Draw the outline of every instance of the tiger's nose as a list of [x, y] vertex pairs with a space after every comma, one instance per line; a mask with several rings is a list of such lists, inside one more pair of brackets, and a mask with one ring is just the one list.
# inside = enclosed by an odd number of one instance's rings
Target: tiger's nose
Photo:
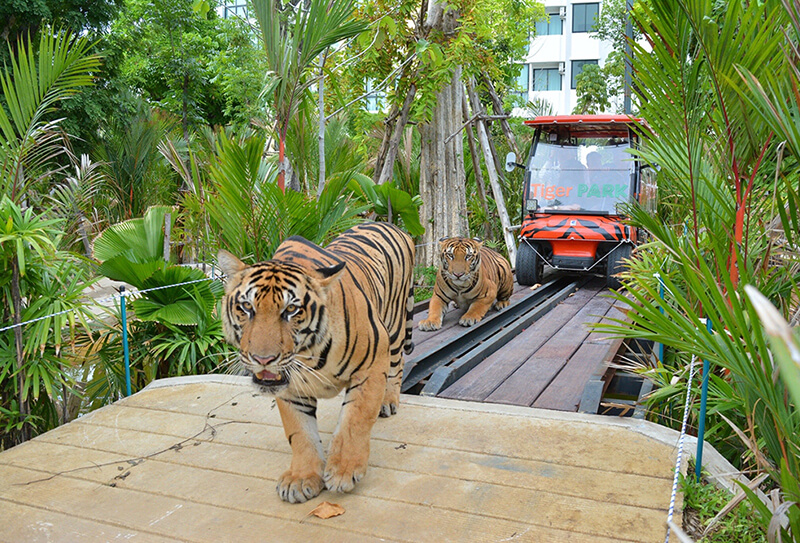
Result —
[[259, 364], [263, 367], [265, 367], [272, 363], [276, 360], [276, 356], [268, 356], [264, 357], [257, 355], [252, 355], [252, 358]]
[[462, 272], [455, 272], [452, 274], [456, 277], [454, 278], [460, 278], [465, 274]]

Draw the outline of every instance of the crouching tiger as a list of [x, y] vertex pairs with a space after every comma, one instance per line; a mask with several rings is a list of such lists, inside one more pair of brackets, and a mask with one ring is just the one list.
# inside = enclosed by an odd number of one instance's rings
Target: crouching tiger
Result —
[[492, 306], [498, 309], [506, 307], [513, 292], [513, 275], [508, 261], [496, 252], [486, 247], [478, 240], [466, 238], [454, 237], [440, 240], [439, 248], [440, 264], [435, 282], [433, 295], [429, 304], [428, 318], [419, 323], [418, 328], [423, 331], [438, 330], [442, 325], [443, 317], [451, 300], [461, 307], [467, 307], [467, 312], [458, 320], [461, 326], [470, 326], [480, 321]]
[[[240, 350], [241, 361], [261, 390], [275, 396], [292, 454], [291, 466], [278, 480], [277, 490], [282, 500], [300, 504], [316, 496], [324, 489], [342, 492], [351, 491], [367, 470], [371, 429], [378, 416], [389, 416], [397, 412], [403, 369], [403, 351], [409, 353], [413, 347], [411, 340], [413, 297], [411, 290], [415, 251], [411, 238], [396, 227], [383, 223], [364, 223], [343, 233], [324, 249], [300, 237], [290, 237], [281, 244], [271, 260], [247, 266], [227, 251], [219, 252], [218, 262], [227, 279], [222, 315], [225, 338]], [[326, 460], [317, 427], [316, 412], [318, 398], [332, 398], [342, 390], [346, 390], [336, 432], [332, 438]]]

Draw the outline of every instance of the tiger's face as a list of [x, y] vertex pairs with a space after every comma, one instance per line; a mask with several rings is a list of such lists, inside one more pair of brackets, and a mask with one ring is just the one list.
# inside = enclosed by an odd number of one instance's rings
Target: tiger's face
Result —
[[469, 283], [472, 277], [480, 268], [480, 250], [482, 243], [476, 240], [467, 238], [448, 238], [440, 241], [440, 247], [441, 271], [443, 276], [448, 280], [457, 285]]
[[222, 313], [223, 331], [228, 342], [240, 348], [240, 361], [252, 375], [254, 381], [266, 392], [274, 394], [294, 383], [305, 388], [314, 380], [308, 376], [326, 345], [320, 345], [318, 339], [325, 336], [328, 320], [326, 305], [328, 288], [336, 281], [345, 264], [311, 271], [289, 262], [271, 260], [248, 267], [232, 254], [222, 250], [218, 257], [220, 268], [228, 275]]

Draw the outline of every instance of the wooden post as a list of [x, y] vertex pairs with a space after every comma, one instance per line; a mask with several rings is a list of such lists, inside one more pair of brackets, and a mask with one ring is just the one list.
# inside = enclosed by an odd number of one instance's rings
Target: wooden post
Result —
[[165, 232], [163, 246], [163, 257], [166, 262], [169, 262], [170, 252], [170, 246], [171, 224], [171, 213], [165, 213]]
[[[486, 129], [484, 120], [479, 118], [476, 122], [478, 137], [480, 143], [483, 151], [489, 179], [496, 203], [510, 262], [514, 265], [516, 261], [516, 245], [514, 236], [510, 230], [510, 220], [506, 208], [502, 189], [499, 183], [499, 178]], [[483, 109], [474, 88], [474, 81], [471, 77], [467, 87], [473, 111], [483, 113]]]
[[[473, 123], [469, 123], [466, 127], [467, 133], [467, 139], [473, 164], [473, 168], [478, 189], [478, 194], [481, 205], [487, 219], [484, 223], [484, 235], [487, 239], [491, 237], [492, 229], [488, 221], [490, 214], [486, 198], [486, 192], [480, 164], [480, 159], [478, 155], [473, 133], [472, 128]], [[466, 93], [462, 94], [462, 110], [465, 120], [469, 119], [469, 114], [467, 102]]]
[[[502, 108], [502, 101], [496, 91], [490, 78], [484, 73], [483, 78], [486, 85], [492, 101], [495, 115], [504, 115], [504, 112]], [[521, 155], [516, 140], [515, 136], [509, 125], [507, 118], [501, 118], [500, 121], [502, 129], [512, 151], [521, 159]]]

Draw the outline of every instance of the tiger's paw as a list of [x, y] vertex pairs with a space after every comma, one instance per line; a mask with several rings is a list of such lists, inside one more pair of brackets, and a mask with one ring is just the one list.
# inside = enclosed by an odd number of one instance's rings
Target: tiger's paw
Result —
[[497, 300], [494, 305], [495, 309], [499, 310], [506, 307], [510, 304], [510, 300], [505, 300], [503, 301]]
[[300, 475], [293, 474], [292, 470], [287, 470], [279, 479], [276, 489], [281, 499], [290, 503], [302, 503], [319, 495], [324, 487], [324, 482], [322, 477], [318, 473], [311, 472]]
[[481, 317], [476, 317], [465, 315], [458, 321], [461, 326], [468, 327], [480, 322]]
[[328, 490], [342, 493], [351, 491], [355, 486], [365, 475], [367, 467], [366, 455], [359, 455], [345, 460], [342, 454], [329, 457], [325, 470], [324, 477], [325, 486]]
[[385, 403], [381, 406], [381, 410], [379, 416], [383, 418], [387, 418], [397, 413], [398, 407], [399, 402], [393, 402]]
[[417, 328], [422, 331], [433, 331], [437, 330], [441, 328], [442, 323], [440, 319], [438, 322], [429, 318], [420, 322]]

